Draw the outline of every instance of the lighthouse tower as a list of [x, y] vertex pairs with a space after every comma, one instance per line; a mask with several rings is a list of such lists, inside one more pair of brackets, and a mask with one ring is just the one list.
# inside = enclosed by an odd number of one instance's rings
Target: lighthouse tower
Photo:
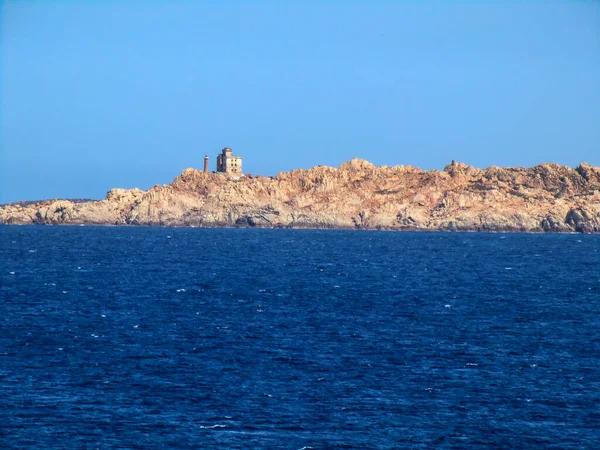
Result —
[[204, 172], [207, 173], [209, 172], [209, 158], [208, 154], [205, 154], [204, 161]]

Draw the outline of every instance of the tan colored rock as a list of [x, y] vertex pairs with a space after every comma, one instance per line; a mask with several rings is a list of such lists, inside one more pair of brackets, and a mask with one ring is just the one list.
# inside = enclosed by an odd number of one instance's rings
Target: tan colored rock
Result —
[[354, 159], [337, 168], [325, 166], [279, 173], [276, 177], [253, 176], [231, 177], [225, 174], [213, 174], [187, 168], [168, 185], [157, 185], [145, 191], [137, 189], [111, 189], [104, 200], [82, 202], [63, 200], [53, 200], [31, 204], [23, 203], [0, 206], [0, 223], [11, 224], [38, 223], [59, 224], [175, 225], [204, 227], [227, 226], [338, 228], [498, 231], [571, 232], [600, 233], [600, 169], [583, 163], [575, 169], [555, 164], [544, 164], [529, 168], [510, 168], [490, 167], [482, 170], [454, 161], [442, 170], [424, 171], [410, 166], [378, 167], [364, 160]]

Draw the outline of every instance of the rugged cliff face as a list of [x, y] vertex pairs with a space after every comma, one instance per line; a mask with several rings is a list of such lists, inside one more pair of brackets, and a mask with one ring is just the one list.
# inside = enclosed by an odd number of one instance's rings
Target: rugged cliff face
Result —
[[117, 189], [110, 190], [104, 200], [80, 202], [54, 200], [31, 204], [13, 204], [0, 207], [0, 223], [157, 225], [211, 227], [222, 226], [345, 228], [498, 231], [600, 232], [600, 169], [583, 163], [575, 169], [555, 164], [545, 164], [529, 168], [509, 168], [491, 167], [483, 170], [454, 162], [441, 171], [425, 171], [408, 166], [378, 167], [364, 160], [355, 159], [336, 168], [321, 166], [279, 174], [275, 177], [245, 176], [235, 179], [222, 174], [211, 174], [188, 168], [169, 185], [157, 185], [146, 191]]

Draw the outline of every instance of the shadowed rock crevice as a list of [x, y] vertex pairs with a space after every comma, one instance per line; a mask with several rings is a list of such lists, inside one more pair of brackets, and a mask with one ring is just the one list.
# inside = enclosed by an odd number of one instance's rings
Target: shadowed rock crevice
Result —
[[337, 168], [325, 166], [279, 173], [276, 177], [252, 176], [231, 177], [225, 174], [186, 169], [168, 185], [157, 185], [145, 191], [137, 189], [111, 189], [102, 201], [51, 200], [38, 202], [23, 202], [0, 206], [0, 224], [64, 224], [153, 225], [204, 227], [265, 227], [480, 231], [568, 232], [600, 233], [600, 169], [583, 163], [574, 169], [556, 164], [543, 164], [530, 168], [512, 167], [508, 168], [492, 167], [481, 169], [454, 161], [442, 170], [425, 171], [409, 166], [377, 167], [365, 160], [353, 159]]

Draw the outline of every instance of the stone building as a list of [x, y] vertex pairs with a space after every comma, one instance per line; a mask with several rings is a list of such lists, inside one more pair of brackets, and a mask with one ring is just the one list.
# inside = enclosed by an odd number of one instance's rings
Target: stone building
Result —
[[242, 157], [238, 156], [233, 156], [231, 148], [224, 148], [221, 154], [217, 155], [217, 172], [220, 172], [237, 175], [242, 175]]

